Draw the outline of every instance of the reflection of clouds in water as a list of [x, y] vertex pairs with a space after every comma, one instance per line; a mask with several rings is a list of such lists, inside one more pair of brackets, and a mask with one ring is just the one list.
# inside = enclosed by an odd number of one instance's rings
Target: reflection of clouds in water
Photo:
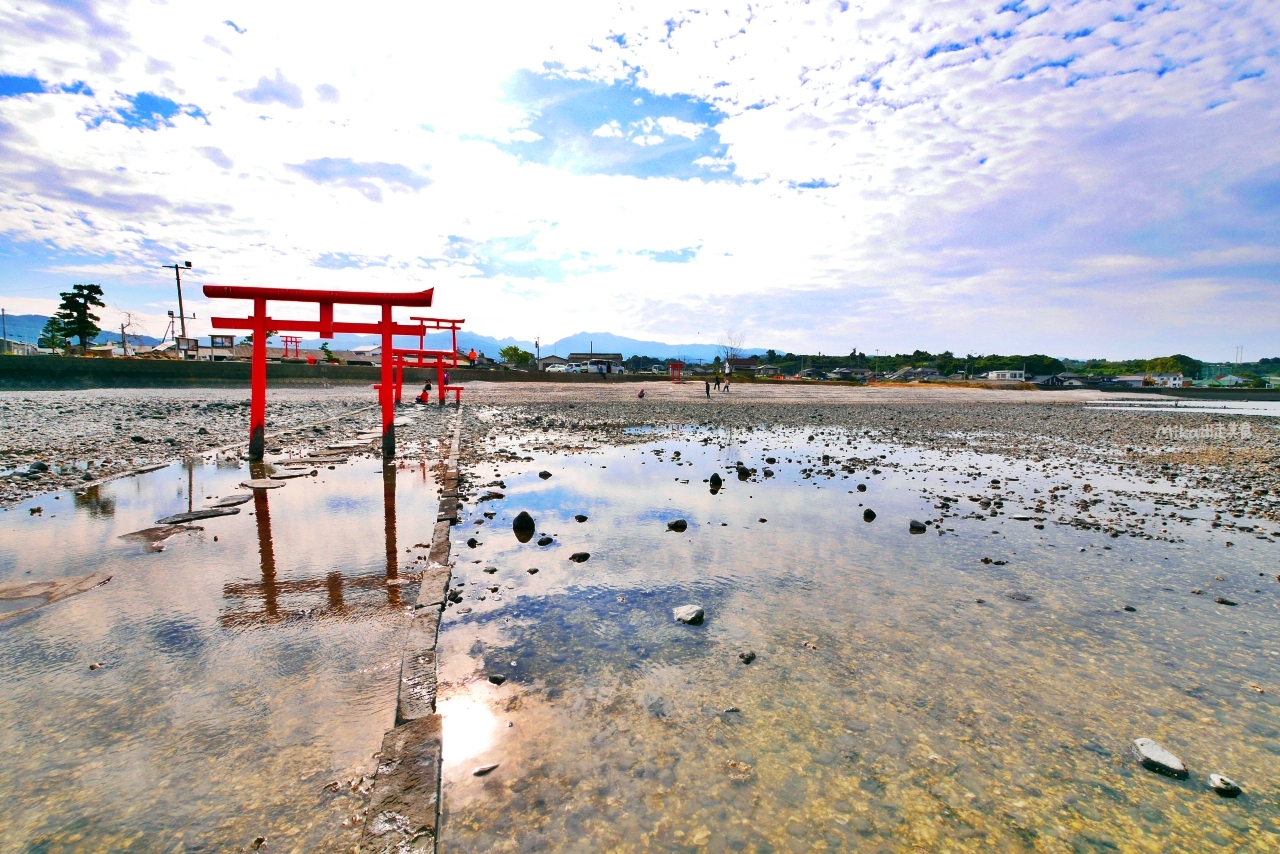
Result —
[[324, 497], [323, 506], [326, 511], [332, 513], [354, 513], [367, 514], [382, 510], [372, 496], [331, 495]]
[[499, 722], [493, 711], [485, 701], [468, 694], [462, 694], [438, 700], [437, 709], [443, 720], [443, 761], [446, 766], [455, 765], [481, 755], [493, 746], [499, 730]]

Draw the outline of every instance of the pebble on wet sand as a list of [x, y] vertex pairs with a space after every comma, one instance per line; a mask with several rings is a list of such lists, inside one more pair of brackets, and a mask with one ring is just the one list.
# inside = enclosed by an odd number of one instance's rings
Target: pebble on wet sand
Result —
[[512, 528], [517, 531], [532, 530], [536, 528], [536, 523], [532, 516], [526, 511], [522, 511], [513, 519]]
[[499, 763], [491, 763], [493, 764], [482, 765], [475, 768], [472, 773], [473, 775], [478, 777], [487, 775], [494, 770], [499, 767]]
[[1179, 758], [1154, 740], [1143, 737], [1133, 740], [1131, 747], [1134, 756], [1145, 769], [1179, 779], [1185, 779], [1188, 775], [1186, 767]]
[[667, 530], [677, 532], [684, 532], [687, 528], [687, 521], [683, 519], [677, 519], [667, 523]]
[[918, 534], [925, 533], [928, 527], [923, 523], [917, 520], [911, 520], [909, 523], [909, 531], [913, 534]]
[[704, 616], [704, 611], [701, 607], [693, 605], [685, 605], [673, 609], [673, 616], [676, 621], [690, 625], [699, 625], [703, 622]]
[[526, 570], [528, 574], [537, 574], [540, 570], [536, 567], [531, 567]]
[[502, 685], [506, 680], [506, 676], [501, 674], [490, 674], [487, 678], [489, 682], [495, 685]]
[[578, 514], [574, 516], [575, 521], [582, 523], [588, 520], [588, 516], [584, 514]]
[[1223, 797], [1234, 798], [1241, 794], [1241, 788], [1231, 779], [1223, 775], [1217, 773], [1208, 775], [1208, 785], [1218, 794]]
[[543, 536], [536, 542], [540, 546], [547, 546], [553, 543], [553, 538], [549, 536]]
[[872, 522], [876, 517], [875, 512], [869, 508], [865, 509], [863, 514], [863, 518], [865, 522]]
[[576, 552], [570, 555], [570, 560], [577, 563], [582, 563], [588, 560], [591, 554], [587, 552]]
[[1227, 606], [1236, 606], [1238, 603], [1235, 601], [1222, 597], [1216, 597], [1214, 600], [1215, 603]]
[[756, 658], [754, 651], [749, 650], [739, 653], [738, 657], [743, 664], [751, 664]]
[[540, 471], [538, 476], [542, 479], [548, 479], [552, 477], [552, 473], [548, 471], [544, 470]]

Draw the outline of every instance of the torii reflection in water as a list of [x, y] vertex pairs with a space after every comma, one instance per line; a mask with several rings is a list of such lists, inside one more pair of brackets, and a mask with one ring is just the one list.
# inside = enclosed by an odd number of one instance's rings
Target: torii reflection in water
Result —
[[[398, 609], [402, 603], [399, 578], [396, 515], [396, 467], [387, 465], [382, 470], [385, 549], [385, 571], [351, 576], [338, 571], [329, 572], [324, 578], [278, 580], [272, 532], [268, 489], [254, 489], [253, 499], [262, 581], [224, 584], [223, 596], [231, 607], [218, 618], [223, 628], [245, 629], [269, 627], [283, 622], [304, 619], [356, 619]], [[251, 476], [256, 479], [268, 477], [265, 463], [255, 462], [250, 465]], [[317, 604], [315, 594], [325, 593], [325, 603]]]

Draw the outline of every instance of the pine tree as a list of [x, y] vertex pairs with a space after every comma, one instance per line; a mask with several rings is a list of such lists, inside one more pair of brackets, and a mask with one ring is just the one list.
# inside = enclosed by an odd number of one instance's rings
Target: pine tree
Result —
[[62, 301], [57, 312], [50, 321], [56, 320], [62, 333], [66, 338], [79, 337], [82, 352], [86, 351], [88, 344], [102, 331], [97, 324], [101, 317], [92, 313], [92, 309], [105, 307], [102, 288], [96, 284], [74, 284], [72, 291], [59, 293]]

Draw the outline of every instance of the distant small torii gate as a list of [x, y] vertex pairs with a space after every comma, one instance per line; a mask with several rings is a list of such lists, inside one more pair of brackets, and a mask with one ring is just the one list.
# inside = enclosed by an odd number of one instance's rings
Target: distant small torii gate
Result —
[[[245, 299], [253, 301], [253, 315], [247, 318], [211, 318], [213, 329], [249, 329], [253, 337], [251, 368], [251, 392], [249, 456], [251, 460], [262, 460], [265, 448], [266, 360], [267, 330], [318, 333], [320, 338], [331, 339], [336, 332], [381, 335], [381, 379], [378, 388], [382, 412], [382, 450], [384, 461], [395, 457], [394, 419], [396, 383], [394, 335], [421, 336], [426, 318], [412, 325], [393, 322], [392, 307], [427, 308], [432, 306], [434, 289], [411, 293], [355, 292], [246, 286], [204, 285], [204, 296], [214, 299]], [[315, 321], [275, 319], [266, 316], [267, 300], [290, 302], [318, 303], [319, 319]], [[377, 306], [382, 310], [379, 322], [334, 322], [334, 304]], [[439, 321], [454, 329], [455, 333], [460, 321]]]

